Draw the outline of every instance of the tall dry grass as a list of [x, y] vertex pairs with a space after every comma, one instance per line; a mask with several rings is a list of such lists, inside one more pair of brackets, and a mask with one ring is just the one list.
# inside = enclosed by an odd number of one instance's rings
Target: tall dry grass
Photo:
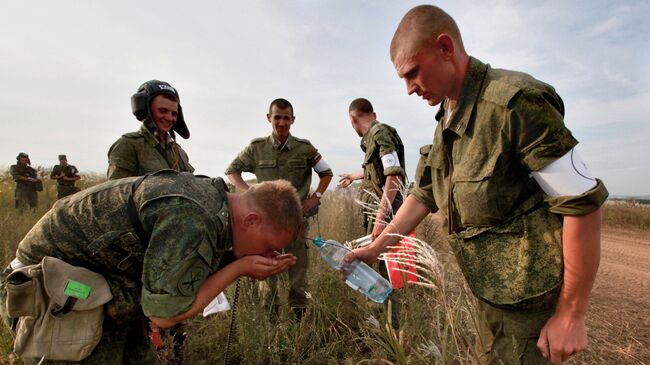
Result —
[[[320, 260], [316, 249], [311, 249], [311, 264], [309, 273], [311, 300], [310, 306], [302, 322], [296, 323], [291, 320], [291, 314], [286, 305], [282, 307], [276, 321], [264, 305], [266, 294], [259, 282], [248, 278], [241, 279], [236, 326], [238, 335], [234, 341], [230, 356], [234, 363], [255, 364], [479, 364], [478, 343], [485, 341], [477, 335], [476, 299], [469, 292], [439, 230], [439, 220], [432, 214], [418, 227], [414, 249], [417, 256], [421, 285], [414, 285], [404, 289], [401, 296], [400, 332], [393, 330], [382, 306], [368, 301], [361, 295], [352, 291], [339, 279], [339, 275]], [[345, 242], [364, 235], [360, 206], [354, 202], [356, 191], [348, 189], [329, 191], [323, 196], [320, 214], [311, 222], [309, 236], [321, 235], [325, 238]], [[17, 243], [55, 200], [55, 185], [45, 178], [45, 191], [40, 193], [37, 211], [20, 216], [13, 207], [13, 184], [6, 174], [0, 174], [0, 264], [4, 267], [13, 257]], [[199, 317], [189, 320], [184, 362], [190, 364], [219, 364], [223, 362], [231, 311], [205, 318]], [[599, 349], [606, 340], [609, 346], [619, 338], [595, 338], [587, 352], [573, 359], [569, 363], [579, 364], [602, 363], [623, 363], [621, 358], [603, 355]], [[4, 327], [0, 325], [0, 364], [12, 363], [10, 336]], [[81, 186], [86, 187], [101, 181], [102, 177], [92, 176], [81, 181]], [[233, 300], [234, 285], [227, 289], [228, 299]], [[280, 285], [284, 288], [282, 299], [286, 298], [287, 281], [283, 280]]]

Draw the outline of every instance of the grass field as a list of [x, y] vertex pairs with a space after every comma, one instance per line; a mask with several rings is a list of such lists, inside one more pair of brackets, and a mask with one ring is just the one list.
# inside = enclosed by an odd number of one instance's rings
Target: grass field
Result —
[[[401, 330], [397, 333], [392, 330], [382, 306], [369, 302], [343, 284], [336, 273], [320, 261], [315, 249], [311, 250], [310, 291], [312, 298], [309, 310], [301, 323], [292, 322], [287, 307], [282, 307], [278, 321], [271, 321], [264, 308], [265, 287], [252, 279], [241, 279], [236, 326], [238, 335], [230, 353], [233, 363], [258, 364], [479, 364], [477, 343], [482, 341], [477, 335], [477, 322], [474, 298], [470, 295], [439, 231], [436, 216], [429, 216], [418, 229], [417, 237], [427, 243], [419, 246], [422, 268], [419, 272], [430, 285], [410, 287], [402, 291]], [[13, 207], [13, 184], [6, 174], [0, 176], [0, 264], [3, 268], [13, 257], [17, 243], [46, 210], [54, 203], [56, 194], [54, 183], [45, 179], [45, 190], [39, 194], [39, 208], [34, 212], [19, 216]], [[323, 198], [321, 211], [310, 227], [310, 236], [320, 235], [343, 242], [363, 235], [360, 212], [350, 192], [330, 191]], [[195, 318], [189, 322], [185, 364], [223, 364], [231, 311], [204, 318]], [[632, 362], [623, 352], [627, 340], [592, 319], [589, 324], [592, 344], [587, 351], [572, 358], [568, 364], [645, 364], [642, 360]], [[10, 334], [0, 325], [0, 364], [18, 363], [11, 355]], [[627, 227], [646, 221], [620, 217], [606, 205], [605, 216], [607, 222]], [[102, 178], [95, 176], [85, 176], [80, 183], [81, 188], [100, 182]], [[650, 210], [625, 210], [625, 215], [650, 217]], [[234, 285], [227, 290], [228, 299], [233, 300]]]

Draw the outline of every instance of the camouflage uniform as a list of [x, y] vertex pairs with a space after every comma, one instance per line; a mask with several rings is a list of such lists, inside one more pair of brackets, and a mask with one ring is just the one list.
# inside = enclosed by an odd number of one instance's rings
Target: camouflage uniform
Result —
[[[394, 128], [386, 124], [374, 121], [368, 130], [363, 136], [361, 140], [360, 147], [365, 153], [363, 165], [364, 173], [364, 177], [361, 188], [360, 196], [360, 200], [367, 203], [378, 203], [383, 194], [383, 190], [386, 180], [386, 176], [393, 175], [398, 175], [401, 179], [402, 184], [406, 182], [404, 148], [401, 139]], [[400, 166], [392, 166], [384, 168], [381, 158], [386, 155], [396, 151], [398, 157]], [[400, 193], [398, 192], [393, 202], [392, 206], [393, 214], [400, 207], [403, 199]], [[374, 227], [374, 221], [370, 219], [366, 218], [365, 222], [367, 234], [371, 234]]]
[[25, 177], [38, 178], [37, 170], [28, 165], [23, 165], [18, 164], [10, 166], [10, 172], [13, 179], [16, 183], [15, 194], [15, 206], [19, 209], [23, 209], [28, 207], [33, 208], [37, 207], [38, 199], [36, 187], [36, 183], [27, 181], [19, 180], [19, 177]]
[[148, 128], [143, 124], [139, 131], [125, 134], [111, 146], [108, 152], [109, 165], [107, 175], [110, 180], [133, 176], [138, 176], [164, 169], [172, 169], [183, 172], [193, 172], [194, 168], [190, 164], [186, 152], [174, 141], [170, 137], [164, 147]]
[[[416, 186], [411, 194], [435, 213], [441, 207], [453, 251], [472, 292], [487, 305], [482, 305], [483, 318], [499, 318], [500, 323], [490, 323], [495, 343], [516, 341], [501, 347], [518, 351], [526, 348], [526, 342], [537, 337], [543, 325], [553, 312], [548, 303], [555, 305], [563, 277], [562, 236], [562, 215], [583, 215], [597, 210], [609, 194], [599, 179], [593, 189], [579, 196], [548, 197], [529, 175], [566, 154], [578, 143], [563, 123], [564, 105], [552, 87], [523, 73], [494, 69], [474, 58], [470, 58], [470, 64], [455, 111], [449, 116], [444, 102], [436, 116], [439, 121], [432, 145], [422, 146], [420, 160], [416, 172]], [[511, 363], [505, 353], [490, 355]], [[529, 313], [538, 319], [533, 323], [523, 318]], [[539, 351], [534, 348], [539, 363], [544, 361]], [[514, 312], [519, 321], [508, 320]], [[544, 308], [539, 316], [539, 307]]]
[[119, 179], [94, 186], [66, 199], [57, 201], [53, 207], [30, 231], [20, 243], [17, 250], [17, 258], [24, 264], [39, 263], [44, 255], [57, 257], [70, 264], [87, 268], [103, 275], [109, 283], [114, 299], [107, 304], [104, 333], [97, 349], [82, 364], [136, 364], [155, 363], [143, 329], [144, 316], [168, 318], [181, 314], [190, 309], [201, 283], [212, 273], [218, 270], [223, 254], [232, 249], [232, 237], [225, 185], [222, 180], [197, 178], [188, 173], [179, 173], [167, 170], [145, 178], [133, 196], [135, 205], [144, 233], [150, 237], [148, 246], [142, 243], [127, 214], [127, 201], [134, 178]]
[[[401, 178], [401, 183], [406, 183], [404, 148], [403, 144], [395, 128], [375, 120], [361, 139], [360, 146], [365, 153], [363, 165], [364, 173], [360, 194], [360, 200], [366, 203], [380, 203], [387, 176], [396, 175]], [[391, 322], [394, 329], [398, 330], [400, 326], [400, 295], [398, 291], [394, 291], [386, 305], [391, 301]], [[391, 205], [391, 212], [387, 212], [385, 221], [389, 222], [402, 204], [403, 198], [400, 192], [398, 191]], [[394, 152], [398, 154], [399, 166], [384, 167], [381, 157]], [[382, 260], [374, 266], [384, 278], [389, 279], [388, 269]], [[372, 233], [375, 221], [366, 215], [364, 221], [367, 235]]]
[[[297, 190], [301, 200], [307, 199], [311, 184], [312, 167], [314, 166], [319, 155], [316, 149], [308, 140], [297, 138], [290, 134], [285, 144], [280, 143], [271, 135], [265, 138], [256, 138], [233, 160], [226, 170], [225, 174], [248, 172], [255, 174], [258, 182], [284, 179], [290, 182]], [[285, 248], [286, 252], [294, 254], [297, 259], [297, 263], [289, 269], [288, 273], [290, 282], [289, 305], [295, 308], [304, 308], [307, 304], [306, 293], [308, 284], [306, 275], [308, 267], [308, 245], [304, 238], [300, 237]], [[272, 277], [268, 281], [272, 291], [272, 299], [277, 300], [277, 277]], [[318, 174], [320, 177], [333, 175], [332, 171], [329, 169]]]
[[[70, 181], [59, 178], [57, 181], [57, 199], [60, 199], [66, 196], [71, 195], [81, 190], [75, 186], [75, 181]], [[79, 172], [77, 168], [73, 165], [65, 165], [67, 166], [56, 165], [54, 166], [50, 175], [51, 178], [54, 179], [63, 172], [65, 177], [74, 177], [79, 176]]]

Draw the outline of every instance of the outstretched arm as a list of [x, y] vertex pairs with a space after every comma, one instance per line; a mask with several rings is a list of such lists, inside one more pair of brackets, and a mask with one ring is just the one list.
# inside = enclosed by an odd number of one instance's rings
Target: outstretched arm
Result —
[[242, 276], [247, 276], [259, 279], [264, 279], [283, 272], [295, 263], [296, 259], [293, 255], [281, 260], [255, 255], [250, 255], [237, 260], [218, 271], [210, 275], [200, 286], [195, 296], [195, 299], [190, 309], [183, 313], [171, 318], [150, 317], [150, 320], [157, 326], [161, 328], [165, 328], [173, 326], [199, 313], [220, 293], [224, 291], [226, 287]]
[[406, 235], [413, 231], [417, 226], [430, 212], [429, 208], [411, 195], [405, 201], [403, 205], [398, 211], [396, 215], [389, 225], [384, 229], [380, 236], [367, 246], [353, 250], [344, 257], [344, 262], [351, 263], [355, 258], [365, 262], [370, 265], [375, 262], [380, 254], [387, 251], [388, 247], [393, 245], [398, 242], [401, 238], [393, 234]]
[[338, 187], [346, 188], [355, 180], [359, 180], [364, 178], [364, 172], [365, 171], [361, 170], [356, 172], [347, 174], [340, 174], [339, 176], [340, 178]]

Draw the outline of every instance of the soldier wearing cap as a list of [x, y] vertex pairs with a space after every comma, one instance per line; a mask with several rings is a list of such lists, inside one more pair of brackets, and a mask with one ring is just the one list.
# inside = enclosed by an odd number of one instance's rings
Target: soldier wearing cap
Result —
[[[303, 214], [307, 217], [315, 214], [320, 203], [320, 198], [327, 188], [332, 178], [333, 174], [329, 166], [315, 148], [308, 140], [295, 137], [290, 134], [290, 129], [295, 120], [293, 107], [289, 101], [280, 98], [271, 102], [267, 119], [272, 128], [272, 135], [265, 137], [253, 139], [245, 149], [241, 151], [224, 172], [238, 190], [246, 191], [250, 187], [242, 178], [241, 173], [245, 171], [255, 174], [258, 182], [282, 179], [289, 180], [299, 193], [303, 209]], [[284, 250], [297, 256], [297, 264], [289, 270], [290, 289], [289, 294], [289, 305], [293, 310], [296, 319], [301, 320], [307, 305], [307, 289], [308, 247], [304, 237], [300, 237]], [[277, 279], [268, 281], [271, 288], [271, 300], [274, 305], [273, 309], [277, 313]], [[314, 193], [310, 195], [312, 169], [318, 174], [320, 181]]]
[[28, 207], [32, 209], [35, 209], [38, 203], [37, 191], [42, 191], [42, 182], [39, 178], [36, 170], [31, 167], [31, 162], [28, 154], [21, 152], [16, 157], [17, 162], [15, 165], [11, 165], [10, 172], [12, 179], [16, 182], [15, 195], [15, 207], [21, 211], [23, 211]]
[[[282, 272], [295, 263], [295, 257], [291, 256], [276, 259], [277, 252], [294, 240], [302, 228], [301, 205], [296, 191], [287, 181], [276, 181], [259, 184], [241, 194], [229, 193], [222, 178], [211, 179], [165, 170], [150, 175], [105, 182], [58, 201], [27, 234], [18, 245], [15, 259], [0, 275], [0, 318], [20, 335], [30, 336], [23, 327], [35, 322], [32, 317], [17, 321], [23, 313], [9, 319], [5, 280], [11, 273], [28, 265], [38, 264], [45, 257], [55, 257], [71, 265], [85, 268], [103, 276], [107, 282], [113, 298], [105, 304], [102, 336], [97, 346], [81, 364], [157, 364], [146, 334], [151, 325], [153, 336], [159, 329], [173, 326], [201, 313], [208, 303], [240, 276], [262, 279]], [[44, 343], [39, 343], [45, 353], [57, 351]], [[71, 362], [47, 362], [43, 364]]]
[[57, 181], [57, 200], [80, 191], [80, 189], [75, 186], [75, 182], [80, 179], [79, 172], [77, 168], [73, 165], [68, 164], [66, 155], [58, 155], [59, 164], [54, 166], [50, 174], [50, 178]]
[[419, 95], [431, 106], [441, 104], [436, 117], [438, 121], [432, 143], [421, 148], [415, 186], [390, 225], [373, 243], [346, 256], [346, 262], [356, 257], [371, 263], [397, 239], [390, 234], [410, 232], [429, 212], [442, 211], [445, 229], [460, 268], [472, 292], [479, 300], [479, 312], [486, 362], [496, 364], [559, 364], [573, 354], [586, 348], [588, 342], [585, 320], [590, 294], [600, 259], [601, 206], [609, 195], [603, 183], [589, 172], [576, 149], [578, 142], [564, 124], [564, 103], [552, 86], [523, 73], [493, 68], [466, 53], [458, 27], [451, 16], [438, 7], [423, 5], [411, 9], [400, 22], [392, 40], [390, 54], [397, 73], [406, 83], [407, 93]]
[[117, 179], [130, 176], [137, 176], [163, 169], [173, 169], [177, 171], [193, 172], [194, 168], [190, 164], [187, 154], [176, 141], [176, 133], [185, 139], [189, 138], [190, 134], [185, 121], [178, 92], [168, 82], [153, 80], [143, 83], [131, 98], [132, 111], [138, 120], [142, 121], [142, 125], [139, 131], [125, 134], [112, 145], [108, 152], [109, 165], [107, 174], [109, 179]]

